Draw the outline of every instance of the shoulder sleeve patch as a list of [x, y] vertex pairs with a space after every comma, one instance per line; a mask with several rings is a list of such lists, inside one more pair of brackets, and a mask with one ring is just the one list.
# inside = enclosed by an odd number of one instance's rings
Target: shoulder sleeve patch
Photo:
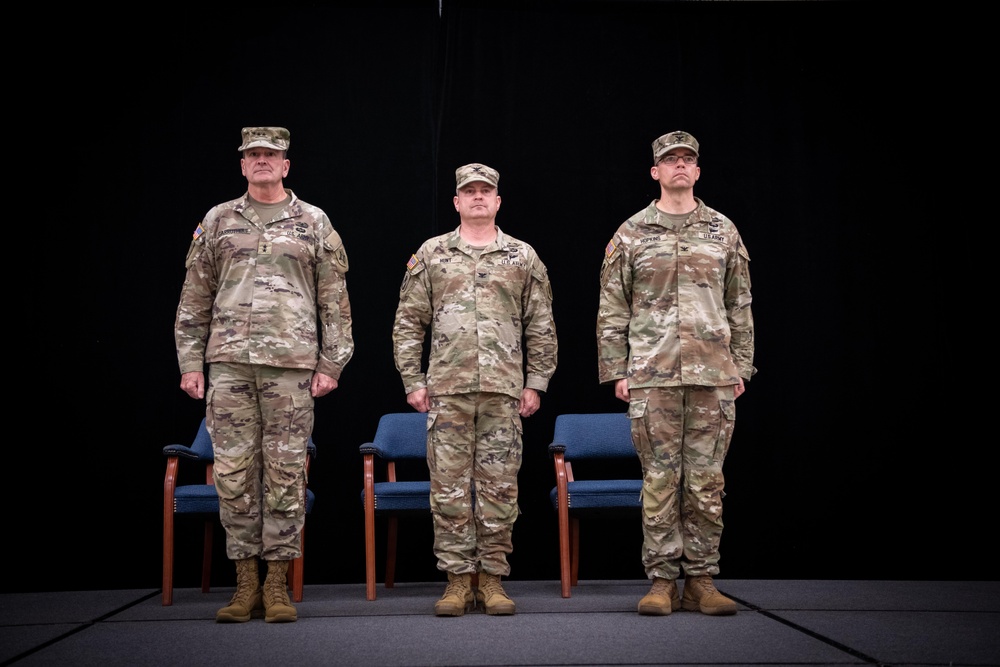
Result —
[[748, 251], [742, 241], [740, 240], [737, 247], [737, 251], [740, 256], [746, 261], [750, 262], [750, 257]]
[[339, 234], [336, 230], [331, 230], [330, 234], [325, 238], [323, 244], [325, 249], [330, 253], [334, 265], [340, 273], [346, 273], [349, 268], [348, 258], [341, 238]]

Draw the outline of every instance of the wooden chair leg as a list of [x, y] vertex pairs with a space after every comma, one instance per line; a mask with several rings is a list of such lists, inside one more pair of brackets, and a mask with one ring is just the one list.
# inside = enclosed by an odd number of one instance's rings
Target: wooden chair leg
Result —
[[162, 597], [161, 602], [163, 606], [172, 606], [173, 580], [174, 538], [174, 498], [177, 480], [177, 473], [179, 462], [178, 457], [168, 457], [164, 481], [163, 504], [162, 583]]
[[203, 593], [208, 593], [210, 590], [211, 568], [212, 561], [213, 541], [214, 527], [217, 517], [213, 517], [205, 520], [204, 525], [203, 554], [201, 588]]
[[571, 542], [571, 525], [569, 520], [564, 511], [559, 511], [559, 547], [560, 567], [561, 593], [563, 598], [567, 598], [571, 597], [571, 550], [570, 546]]
[[288, 579], [288, 583], [292, 591], [292, 600], [295, 602], [301, 602], [303, 598], [303, 590], [304, 574], [303, 570], [304, 552], [304, 527], [300, 534], [300, 547], [301, 555], [290, 562], [287, 574]]
[[371, 601], [376, 599], [375, 552], [375, 536], [374, 489], [373, 455], [368, 454], [363, 457], [364, 495], [365, 539], [366, 599]]
[[174, 518], [172, 508], [167, 508], [164, 513], [163, 552], [162, 593], [162, 597], [161, 602], [163, 606], [168, 606], [172, 605], [173, 582], [173, 551], [174, 529]]
[[398, 527], [398, 517], [394, 516], [388, 516], [388, 526], [385, 587], [393, 589], [396, 565], [396, 554]]
[[574, 517], [570, 520], [571, 528], [570, 532], [571, 536], [571, 585], [576, 586], [578, 582], [580, 542], [579, 531], [580, 523], [579, 518]]

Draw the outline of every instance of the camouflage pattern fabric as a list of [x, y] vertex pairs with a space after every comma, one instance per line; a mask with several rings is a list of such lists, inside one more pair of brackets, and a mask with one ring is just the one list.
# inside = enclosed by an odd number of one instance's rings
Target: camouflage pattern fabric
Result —
[[748, 380], [753, 376], [754, 337], [749, 270], [749, 255], [733, 222], [696, 198], [698, 206], [683, 224], [676, 225], [657, 209], [654, 202], [624, 222], [606, 247], [600, 278], [600, 300], [597, 327], [600, 383], [628, 377], [630, 388], [696, 385], [717, 386], [737, 384], [740, 376]]
[[304, 369], [283, 369], [258, 365], [220, 363], [209, 365], [206, 424], [213, 441], [214, 457], [214, 479], [220, 502], [220, 519], [226, 530], [228, 558], [236, 560], [257, 556], [267, 560], [289, 560], [301, 556], [301, 530], [305, 522], [306, 458], [308, 440], [314, 425], [314, 400], [310, 392], [313, 371]]
[[632, 440], [643, 468], [642, 507], [643, 546], [642, 561], [648, 578], [658, 577], [677, 580], [681, 566], [687, 576], [718, 575], [719, 549], [723, 527], [722, 515], [724, 491], [723, 463], [734, 431], [735, 419], [734, 386], [719, 387], [669, 387], [631, 390], [628, 414], [631, 421]]
[[[480, 251], [468, 245], [456, 230], [425, 241], [407, 264], [393, 330], [394, 359], [407, 393], [426, 387], [431, 401], [428, 423], [428, 463], [432, 488], [431, 499], [438, 568], [457, 574], [480, 570], [499, 575], [510, 574], [506, 556], [511, 550], [511, 530], [518, 513], [516, 476], [521, 464], [522, 438], [518, 406], [523, 388], [545, 391], [557, 365], [557, 341], [552, 309], [552, 292], [546, 268], [531, 246], [498, 230], [496, 240]], [[428, 328], [430, 353], [426, 375], [421, 370], [423, 346]], [[471, 504], [473, 484], [477, 503], [474, 511]]]
[[440, 570], [460, 574], [482, 571], [504, 576], [511, 572], [506, 556], [512, 552], [512, 528], [519, 513], [517, 476], [522, 460], [522, 425], [518, 410], [518, 401], [506, 395], [478, 393], [440, 396], [433, 398], [428, 416], [428, 442], [427, 459], [431, 482], [430, 501], [434, 534], [434, 550]]
[[689, 575], [717, 575], [722, 527], [723, 465], [735, 424], [735, 385], [754, 376], [754, 340], [749, 255], [733, 222], [695, 197], [697, 208], [683, 220], [660, 213], [654, 202], [621, 224], [606, 248], [600, 276], [600, 299], [597, 325], [599, 380], [604, 384], [628, 377], [633, 442], [643, 467], [643, 563], [648, 576], [676, 580], [681, 567]]
[[[407, 393], [426, 386], [430, 395], [470, 393], [500, 393], [519, 399], [524, 386], [544, 392], [557, 364], [557, 341], [552, 309], [552, 292], [546, 268], [530, 245], [503, 233], [498, 227], [496, 239], [478, 254], [463, 240], [457, 230], [425, 241], [409, 261], [402, 283], [393, 331], [394, 359]], [[423, 347], [427, 328], [430, 327], [430, 355], [426, 376], [421, 369]]]
[[181, 373], [204, 370], [204, 363], [227, 362], [315, 370], [337, 379], [353, 354], [352, 319], [346, 283], [348, 260], [342, 241], [323, 211], [300, 200], [288, 189], [291, 202], [271, 221], [259, 220], [247, 195], [212, 208], [195, 230], [186, 261], [186, 275], [175, 320], [175, 336]]

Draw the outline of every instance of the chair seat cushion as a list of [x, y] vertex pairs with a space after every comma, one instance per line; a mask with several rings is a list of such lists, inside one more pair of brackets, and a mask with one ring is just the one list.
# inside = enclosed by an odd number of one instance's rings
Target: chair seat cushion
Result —
[[[390, 511], [394, 512], [414, 510], [430, 511], [430, 481], [398, 481], [396, 482], [374, 482], [374, 494], [375, 500], [374, 507], [376, 511]], [[361, 494], [362, 503], [364, 503], [364, 490]]]
[[174, 512], [178, 514], [219, 513], [218, 496], [214, 485], [208, 484], [190, 484], [176, 487], [174, 497]]
[[[208, 484], [193, 484], [191, 485], [183, 485], [176, 487], [174, 497], [174, 513], [179, 514], [218, 514], [219, 510], [218, 496], [214, 485]], [[311, 513], [315, 501], [315, 495], [312, 490], [306, 489], [306, 512]]]
[[[570, 510], [641, 507], [641, 498], [642, 480], [636, 479], [584, 480], [569, 482], [567, 486], [569, 500], [568, 505]], [[557, 491], [554, 487], [550, 493], [550, 499], [553, 507], [558, 508], [558, 498]]]

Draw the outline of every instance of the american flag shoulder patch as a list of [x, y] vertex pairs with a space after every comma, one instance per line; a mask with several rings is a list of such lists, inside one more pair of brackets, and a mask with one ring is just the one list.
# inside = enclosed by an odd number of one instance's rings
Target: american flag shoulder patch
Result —
[[411, 270], [418, 265], [420, 260], [414, 255], [411, 255], [411, 257], [408, 261], [406, 265], [407, 269]]
[[193, 233], [193, 239], [197, 239], [200, 235], [204, 233], [204, 230], [200, 222]]
[[605, 249], [606, 257], [610, 258], [616, 249], [616, 246], [613, 239], [607, 244]]

